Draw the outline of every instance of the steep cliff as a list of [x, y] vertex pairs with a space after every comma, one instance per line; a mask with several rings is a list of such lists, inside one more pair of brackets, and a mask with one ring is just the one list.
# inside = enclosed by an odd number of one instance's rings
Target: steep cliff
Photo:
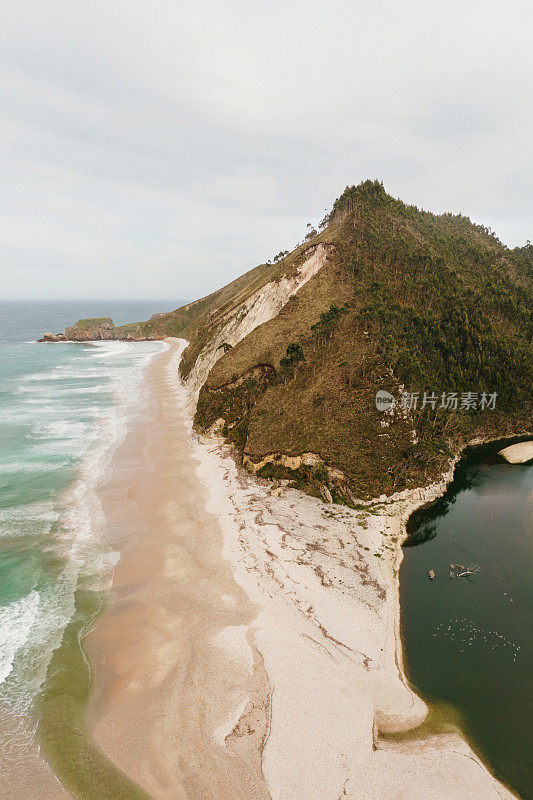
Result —
[[[429, 214], [388, 196], [377, 181], [348, 188], [337, 201], [323, 231], [310, 244], [327, 246], [330, 256], [323, 267], [294, 295], [277, 315], [254, 330], [216, 361], [200, 392], [195, 421], [200, 430], [216, 429], [235, 443], [247, 468], [264, 476], [290, 478], [310, 492], [356, 505], [357, 499], [401, 491], [438, 478], [462, 446], [477, 439], [532, 430], [532, 246], [509, 250], [488, 230], [462, 216]], [[387, 391], [396, 403], [383, 411], [376, 407], [376, 392]]]
[[[438, 478], [462, 446], [477, 439], [530, 431], [533, 405], [532, 313], [533, 245], [508, 250], [491, 231], [460, 215], [434, 215], [390, 197], [376, 180], [345, 189], [316, 236], [273, 263], [262, 264], [211, 295], [145, 322], [115, 328], [110, 319], [81, 321], [61, 335], [44, 340], [157, 339], [172, 336], [189, 340], [179, 369], [196, 409], [195, 424], [202, 432], [217, 430], [234, 443], [246, 468], [265, 476], [291, 479], [307, 491], [355, 505], [358, 499], [407, 489]], [[376, 392], [387, 392], [392, 405], [376, 408]]]

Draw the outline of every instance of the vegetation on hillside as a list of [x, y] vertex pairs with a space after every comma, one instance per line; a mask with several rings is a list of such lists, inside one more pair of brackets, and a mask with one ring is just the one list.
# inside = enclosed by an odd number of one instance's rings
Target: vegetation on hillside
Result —
[[[202, 350], [216, 340], [228, 321], [243, 315], [254, 294], [269, 282], [292, 276], [308, 256], [309, 248], [321, 242], [331, 245], [326, 264], [289, 300], [276, 317], [256, 329], [233, 347], [225, 340], [216, 348], [219, 358], [200, 393], [194, 424], [203, 431], [219, 425], [247, 463], [261, 464], [260, 475], [291, 478], [308, 491], [346, 502], [421, 485], [439, 476], [463, 445], [480, 439], [530, 431], [533, 405], [532, 343], [533, 244], [508, 250], [491, 230], [460, 215], [430, 213], [389, 196], [378, 180], [346, 188], [316, 229], [309, 224], [304, 243], [291, 252], [284, 251], [209, 296], [167, 314], [116, 329], [124, 338], [177, 336], [190, 340], [179, 370], [187, 378]], [[275, 455], [298, 456], [315, 453], [320, 460], [288, 470]], [[374, 397], [381, 388], [397, 398], [392, 414], [377, 410]]]
[[[370, 181], [347, 189], [335, 204], [323, 230], [310, 241], [334, 243], [338, 255], [304, 286], [277, 317], [254, 331], [217, 362], [200, 394], [195, 424], [204, 429], [223, 417], [227, 434], [253, 462], [271, 453], [318, 453], [325, 464], [343, 471], [349, 488], [337, 498], [364, 497], [418, 485], [438, 476], [459, 448], [478, 437], [497, 436], [529, 429], [533, 404], [531, 342], [533, 328], [531, 296], [533, 246], [507, 250], [491, 231], [461, 215], [433, 215], [388, 196], [380, 182]], [[375, 392], [383, 387], [399, 398], [395, 413], [386, 416], [375, 408]], [[291, 476], [314, 492], [316, 480], [304, 469]], [[400, 408], [400, 394], [418, 394], [418, 408]], [[259, 365], [268, 368], [259, 384], [243, 379]], [[458, 407], [441, 407], [442, 394], [458, 393]], [[480, 408], [481, 396], [497, 395], [495, 408]], [[473, 393], [477, 407], [461, 407], [462, 393]], [[425, 392], [429, 401], [421, 408]]]

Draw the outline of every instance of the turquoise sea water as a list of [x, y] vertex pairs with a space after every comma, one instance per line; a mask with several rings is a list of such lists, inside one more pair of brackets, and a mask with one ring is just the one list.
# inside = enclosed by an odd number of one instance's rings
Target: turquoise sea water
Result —
[[166, 346], [162, 343], [35, 344], [35, 339], [45, 331], [57, 331], [81, 317], [111, 315], [117, 324], [139, 320], [180, 304], [167, 303], [0, 303], [0, 706], [20, 713], [27, 712], [46, 679], [53, 652], [59, 647], [66, 627], [73, 615], [76, 589], [99, 587], [118, 557], [103, 544], [102, 535], [105, 523], [96, 490], [113, 452], [125, 434], [130, 416], [144, 403], [142, 374], [153, 355]]

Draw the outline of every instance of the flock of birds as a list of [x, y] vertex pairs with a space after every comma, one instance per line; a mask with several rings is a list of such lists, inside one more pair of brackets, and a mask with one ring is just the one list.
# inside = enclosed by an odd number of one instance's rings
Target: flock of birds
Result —
[[465, 648], [471, 646], [477, 641], [487, 645], [492, 650], [499, 648], [509, 648], [515, 662], [520, 650], [520, 645], [515, 644], [504, 635], [496, 631], [486, 629], [475, 624], [474, 621], [466, 618], [458, 619], [454, 619], [450, 618], [449, 622], [444, 622], [438, 625], [433, 635], [435, 637], [442, 635], [451, 641], [456, 642], [461, 645], [460, 652], [464, 652]]

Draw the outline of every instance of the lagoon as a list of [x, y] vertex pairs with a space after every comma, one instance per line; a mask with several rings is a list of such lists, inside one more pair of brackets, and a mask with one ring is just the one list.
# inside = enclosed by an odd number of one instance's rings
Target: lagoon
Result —
[[[443, 497], [430, 507], [416, 511], [409, 520], [400, 577], [402, 627], [405, 667], [410, 682], [438, 716], [458, 720], [465, 736], [496, 776], [524, 800], [533, 800], [532, 722], [533, 710], [533, 535], [533, 465], [507, 463], [497, 452], [510, 443], [501, 441], [467, 451], [455, 470], [454, 480]], [[481, 570], [472, 576], [450, 578], [448, 574], [476, 564]], [[428, 570], [435, 570], [435, 580], [428, 579]]]

